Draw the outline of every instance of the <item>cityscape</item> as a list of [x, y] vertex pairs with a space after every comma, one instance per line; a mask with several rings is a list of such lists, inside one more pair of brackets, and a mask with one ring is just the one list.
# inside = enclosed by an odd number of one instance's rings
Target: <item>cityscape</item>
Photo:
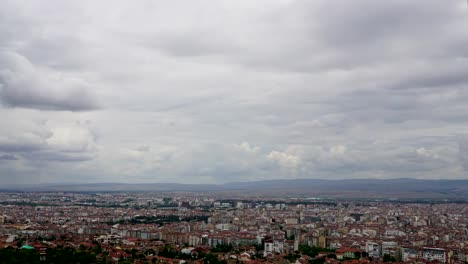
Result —
[[468, 2], [464, 0], [142, 0], [0, 0], [0, 264], [276, 264], [468, 264]]
[[71, 249], [73, 257], [85, 252], [87, 257], [80, 259], [78, 263], [381, 263], [385, 262], [408, 263], [466, 263], [468, 259], [468, 201], [462, 202], [416, 200], [332, 199], [314, 197], [304, 198], [282, 198], [272, 196], [206, 193], [202, 192], [167, 192], [163, 193], [141, 192], [5, 192], [0, 194], [1, 213], [0, 218], [0, 248], [28, 250], [37, 263], [58, 263], [65, 260], [60, 250]]

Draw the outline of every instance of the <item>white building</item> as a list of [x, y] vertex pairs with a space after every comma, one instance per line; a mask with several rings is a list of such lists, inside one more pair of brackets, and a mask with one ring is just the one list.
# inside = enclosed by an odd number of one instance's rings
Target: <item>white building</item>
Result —
[[378, 258], [380, 255], [380, 248], [379, 244], [378, 244], [374, 242], [367, 241], [365, 250], [368, 254], [370, 257], [374, 257]]
[[279, 253], [281, 254], [284, 250], [284, 241], [274, 240], [268, 240], [266, 241], [265, 242], [264, 250], [264, 254], [265, 258], [269, 253]]
[[408, 260], [418, 258], [418, 251], [417, 249], [409, 248], [402, 248], [402, 260], [405, 261], [410, 261]]
[[438, 261], [442, 263], [446, 263], [446, 253], [444, 249], [440, 248], [428, 248], [424, 247], [422, 251], [422, 258], [429, 261], [434, 261], [434, 260]]
[[285, 219], [285, 224], [290, 224], [294, 225], [298, 224], [298, 219], [296, 218], [289, 218]]

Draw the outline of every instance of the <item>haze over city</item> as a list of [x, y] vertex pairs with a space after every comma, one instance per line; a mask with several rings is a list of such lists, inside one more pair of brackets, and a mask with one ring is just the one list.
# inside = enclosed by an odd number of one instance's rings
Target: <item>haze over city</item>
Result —
[[468, 30], [467, 2], [459, 0], [328, 1], [324, 0], [302, 1], [282, 0], [242, 1], [33, 1], [0, 0], [0, 185], [48, 183], [85, 183], [108, 182], [135, 183], [199, 183], [210, 184], [277, 179], [382, 179], [405, 178], [432, 179], [467, 179], [468, 153]]

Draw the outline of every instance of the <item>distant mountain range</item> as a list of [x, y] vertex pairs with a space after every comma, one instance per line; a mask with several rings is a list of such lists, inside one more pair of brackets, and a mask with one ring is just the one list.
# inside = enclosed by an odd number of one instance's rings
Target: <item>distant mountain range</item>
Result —
[[192, 184], [170, 183], [139, 183], [135, 184], [119, 183], [61, 184], [25, 185], [3, 186], [0, 190], [7, 191], [54, 191], [77, 192], [104, 192], [108, 191], [129, 192], [140, 191], [149, 192], [212, 192], [256, 196], [272, 196], [276, 195], [333, 197], [354, 198], [433, 198], [468, 199], [468, 180], [428, 180], [401, 178], [399, 179], [357, 179], [335, 180], [312, 179], [271, 180], [247, 182], [236, 182], [221, 184]]

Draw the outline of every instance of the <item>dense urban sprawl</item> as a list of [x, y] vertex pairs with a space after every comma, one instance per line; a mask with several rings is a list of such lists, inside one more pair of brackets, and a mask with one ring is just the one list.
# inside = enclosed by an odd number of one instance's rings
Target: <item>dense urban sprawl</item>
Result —
[[0, 264], [10, 261], [44, 263], [288, 263], [374, 263], [389, 262], [412, 263], [466, 263], [468, 259], [468, 206], [463, 203], [413, 201], [335, 200], [314, 198], [230, 197], [204, 193], [11, 193], [0, 193]]

